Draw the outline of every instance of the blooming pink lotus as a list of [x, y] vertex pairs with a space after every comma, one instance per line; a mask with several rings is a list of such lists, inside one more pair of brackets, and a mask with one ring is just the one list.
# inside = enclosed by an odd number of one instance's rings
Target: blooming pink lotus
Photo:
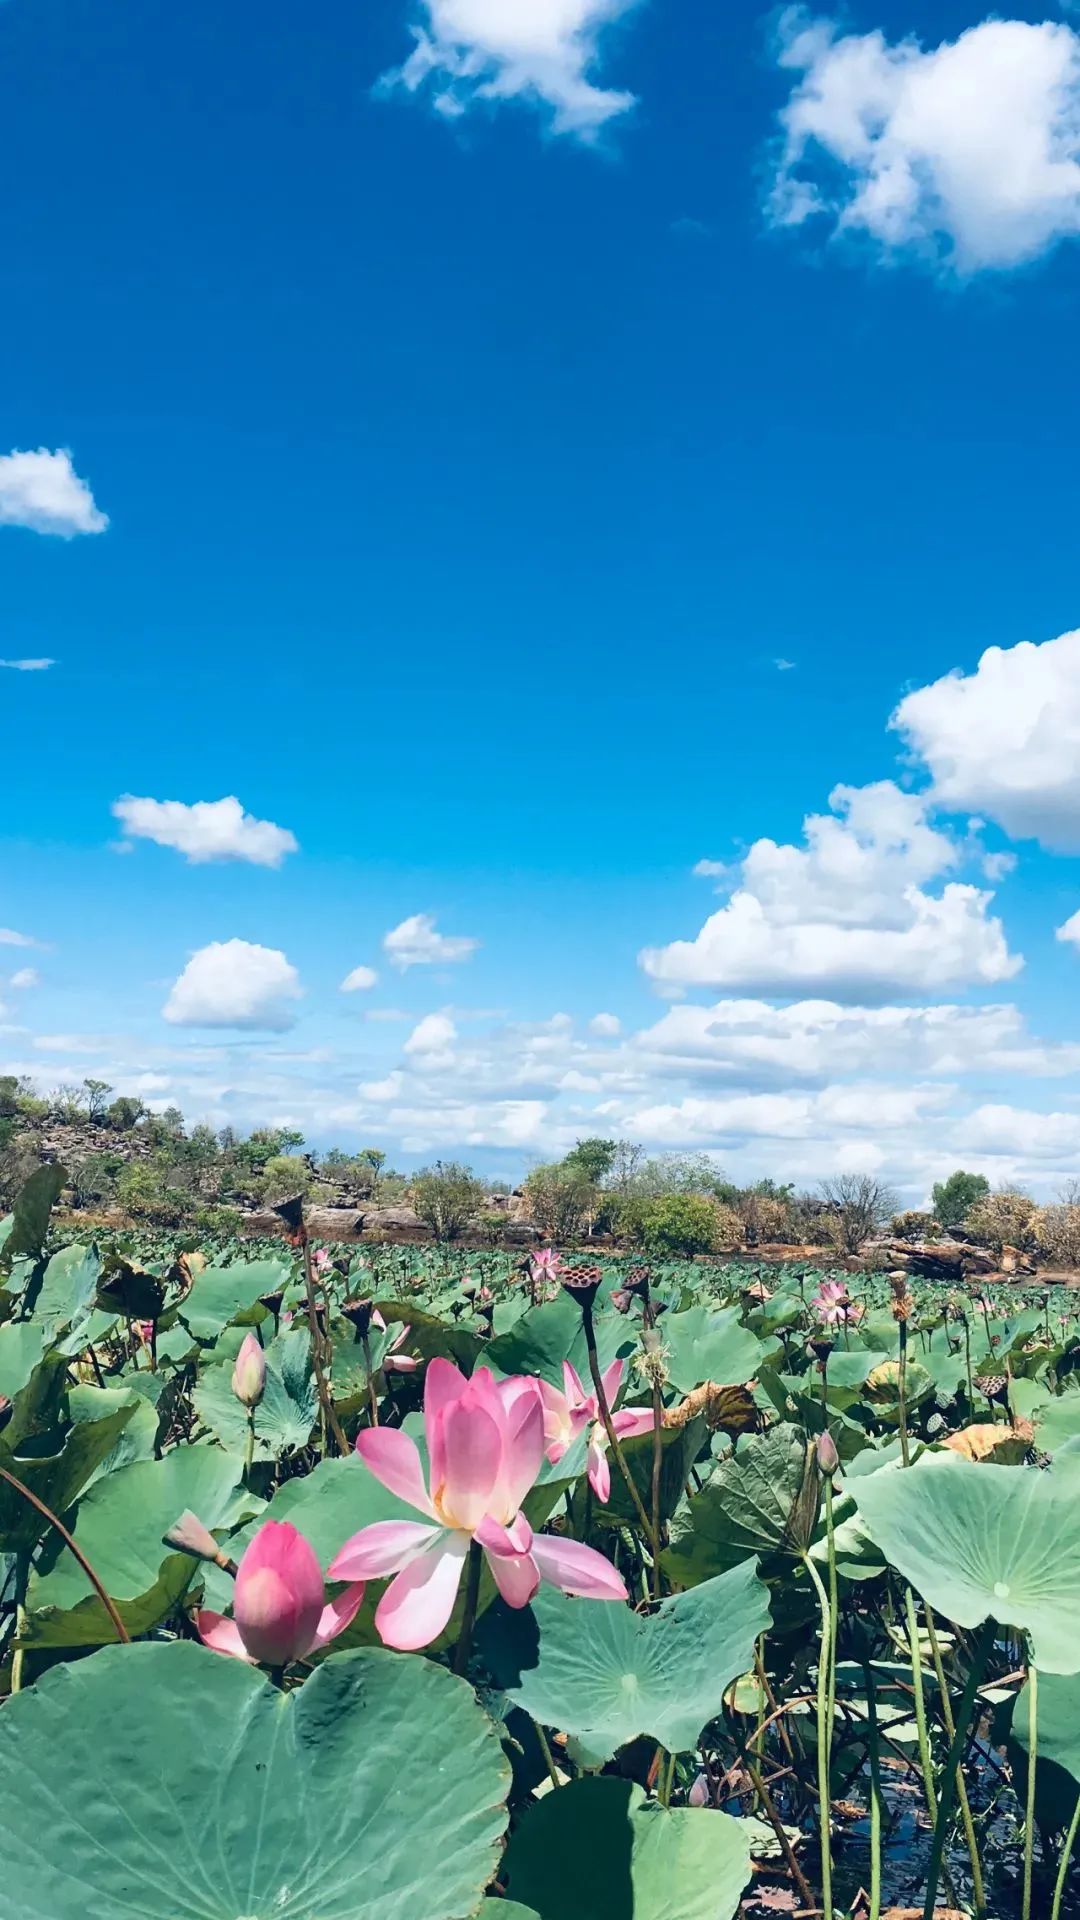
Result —
[[602, 1555], [582, 1543], [535, 1533], [520, 1508], [542, 1465], [545, 1443], [543, 1405], [537, 1380], [518, 1376], [497, 1382], [487, 1368], [478, 1368], [469, 1380], [444, 1358], [435, 1358], [426, 1370], [424, 1415], [430, 1474], [426, 1483], [418, 1446], [403, 1430], [384, 1427], [365, 1429], [357, 1437], [356, 1450], [380, 1482], [426, 1517], [421, 1521], [383, 1521], [367, 1526], [346, 1542], [330, 1564], [329, 1578], [351, 1582], [394, 1575], [379, 1604], [374, 1620], [385, 1645], [413, 1651], [435, 1640], [451, 1618], [465, 1560], [473, 1541], [482, 1548], [499, 1592], [511, 1607], [524, 1608], [545, 1579], [569, 1594], [601, 1600], [626, 1600], [624, 1581]]
[[[411, 1330], [410, 1325], [404, 1324], [398, 1329], [390, 1340], [377, 1364], [383, 1372], [413, 1373], [419, 1370], [423, 1363], [420, 1358], [399, 1353]], [[381, 1331], [386, 1332], [386, 1323], [376, 1308], [372, 1314], [371, 1324]]]
[[321, 1276], [326, 1274], [332, 1268], [332, 1260], [329, 1250], [325, 1247], [319, 1247], [313, 1251], [311, 1258], [314, 1271]]
[[[597, 1394], [587, 1394], [578, 1374], [570, 1362], [563, 1362], [564, 1390], [560, 1390], [544, 1381], [539, 1382], [543, 1402], [546, 1457], [551, 1464], [560, 1461], [584, 1427], [591, 1424], [588, 1446], [587, 1477], [598, 1499], [605, 1504], [610, 1497], [610, 1469], [607, 1453], [608, 1439], [600, 1414]], [[652, 1408], [628, 1408], [612, 1414], [612, 1425], [617, 1438], [631, 1437], [653, 1430], [654, 1418]], [[622, 1384], [625, 1363], [616, 1359], [601, 1377], [607, 1406], [612, 1409]]]
[[817, 1293], [810, 1299], [810, 1305], [823, 1324], [834, 1325], [856, 1321], [862, 1317], [865, 1310], [863, 1306], [852, 1301], [843, 1282], [826, 1280], [822, 1282]]
[[232, 1619], [204, 1608], [197, 1613], [196, 1625], [203, 1643], [216, 1652], [275, 1667], [283, 1666], [327, 1645], [349, 1625], [363, 1600], [364, 1585], [353, 1585], [326, 1605], [323, 1574], [311, 1544], [288, 1522], [267, 1521], [260, 1527], [241, 1558], [236, 1575]]

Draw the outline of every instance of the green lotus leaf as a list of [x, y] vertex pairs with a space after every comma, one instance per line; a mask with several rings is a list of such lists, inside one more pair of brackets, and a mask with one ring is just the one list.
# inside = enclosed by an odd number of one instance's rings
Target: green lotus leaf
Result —
[[819, 1495], [819, 1476], [803, 1429], [782, 1423], [765, 1434], [744, 1436], [727, 1459], [721, 1461], [700, 1493], [693, 1495], [676, 1516], [664, 1564], [674, 1585], [691, 1587], [757, 1555], [802, 1554], [812, 1536]]
[[[706, 1436], [705, 1420], [698, 1416], [680, 1428], [662, 1428], [661, 1451], [660, 1512], [662, 1521], [669, 1519], [683, 1499], [690, 1470]], [[628, 1469], [647, 1513], [651, 1511], [651, 1486], [653, 1463], [653, 1434], [649, 1432], [622, 1440], [621, 1445]], [[594, 1505], [593, 1518], [600, 1525], [641, 1525], [636, 1509], [615, 1460], [610, 1458], [611, 1483], [609, 1499], [604, 1505]], [[562, 1475], [575, 1464], [569, 1453], [554, 1471]]]
[[498, 1610], [490, 1618], [483, 1645], [498, 1682], [510, 1700], [543, 1724], [579, 1738], [597, 1760], [606, 1760], [635, 1736], [648, 1734], [673, 1753], [695, 1749], [703, 1725], [720, 1713], [726, 1687], [753, 1664], [756, 1639], [770, 1624], [768, 1595], [751, 1560], [723, 1575], [667, 1600], [648, 1618], [624, 1606], [570, 1598], [543, 1586], [525, 1611]]
[[59, 1251], [48, 1261], [34, 1309], [34, 1317], [55, 1335], [60, 1329], [86, 1321], [93, 1307], [102, 1263], [97, 1247], [75, 1243]]
[[887, 1560], [942, 1614], [960, 1627], [971, 1628], [990, 1617], [1031, 1634], [1036, 1665], [1052, 1673], [1080, 1671], [1080, 1466], [1063, 1458], [1052, 1471], [969, 1462], [950, 1453], [926, 1454], [908, 1470], [877, 1472], [858, 1485], [857, 1496], [863, 1519]]
[[[108, 1457], [134, 1413], [133, 1400], [110, 1411], [102, 1418], [76, 1422], [68, 1433], [62, 1449], [53, 1454], [23, 1455], [7, 1444], [15, 1428], [14, 1421], [0, 1442], [0, 1463], [60, 1517], [78, 1498], [104, 1460]], [[50, 1530], [50, 1524], [8, 1482], [0, 1482], [0, 1550], [7, 1552], [33, 1548]]]
[[[367, 1920], [456, 1920], [475, 1912], [494, 1871], [509, 1774], [496, 1733], [468, 1686], [429, 1661], [374, 1650], [331, 1656], [299, 1689], [283, 1694], [249, 1666], [187, 1643], [106, 1648], [92, 1658], [54, 1669], [0, 1713], [0, 1827], [5, 1911], [24, 1920]], [[403, 1737], [408, 1739], [408, 1763], [400, 1764]]]
[[679, 1393], [687, 1393], [707, 1380], [718, 1386], [744, 1384], [754, 1376], [766, 1351], [758, 1338], [742, 1324], [739, 1307], [717, 1309], [700, 1303], [687, 1310], [663, 1316], [662, 1330], [670, 1381]]
[[47, 1235], [52, 1208], [64, 1186], [67, 1176], [64, 1168], [56, 1163], [39, 1166], [20, 1190], [0, 1244], [0, 1268], [9, 1273], [17, 1256], [38, 1257]]
[[667, 1810], [647, 1798], [639, 1785], [612, 1777], [582, 1778], [542, 1799], [524, 1816], [509, 1845], [500, 1874], [513, 1898], [534, 1909], [542, 1920], [688, 1920], [732, 1920], [751, 1870], [749, 1837], [740, 1822], [715, 1810]]
[[496, 1898], [486, 1898], [481, 1904], [476, 1920], [541, 1920], [535, 1909], [526, 1907], [515, 1901]]
[[253, 1261], [239, 1261], [227, 1266], [206, 1268], [195, 1277], [190, 1290], [178, 1306], [180, 1320], [197, 1339], [204, 1341], [214, 1340], [228, 1323], [242, 1317], [255, 1321], [266, 1317], [266, 1310], [259, 1306], [260, 1296], [285, 1287], [291, 1272], [286, 1262], [274, 1259]]
[[[225, 1526], [235, 1515], [240, 1497], [241, 1459], [209, 1444], [176, 1447], [159, 1460], [137, 1462], [96, 1481], [83, 1496], [69, 1525], [79, 1546], [94, 1567], [132, 1636], [146, 1632], [159, 1623], [181, 1599], [199, 1566], [189, 1555], [170, 1551], [162, 1543], [162, 1534], [188, 1508], [211, 1528]], [[53, 1540], [42, 1561], [47, 1571], [33, 1573], [27, 1599], [28, 1615], [22, 1641], [29, 1646], [82, 1646], [109, 1643], [117, 1637], [107, 1612], [69, 1550]]]
[[[563, 1290], [555, 1299], [528, 1310], [519, 1317], [511, 1328], [488, 1343], [484, 1358], [493, 1370], [503, 1375], [529, 1374], [563, 1387], [563, 1362], [569, 1359], [590, 1391], [587, 1351], [580, 1305]], [[595, 1337], [602, 1369], [621, 1353], [628, 1354], [635, 1344], [635, 1337], [625, 1318], [603, 1304], [608, 1287], [598, 1295], [594, 1319]]]
[[[255, 1410], [255, 1460], [266, 1461], [307, 1445], [318, 1418], [318, 1403], [310, 1357], [310, 1337], [306, 1327], [280, 1334], [266, 1349], [266, 1377], [264, 1395]], [[248, 1414], [231, 1389], [231, 1362], [207, 1367], [192, 1397], [200, 1421], [228, 1449], [243, 1454], [248, 1430]]]

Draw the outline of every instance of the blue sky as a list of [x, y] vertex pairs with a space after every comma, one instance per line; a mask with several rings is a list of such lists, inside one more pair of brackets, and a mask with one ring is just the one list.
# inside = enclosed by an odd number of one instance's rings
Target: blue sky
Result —
[[[0, 947], [3, 1058], [47, 1087], [92, 1072], [221, 1123], [294, 1118], [313, 1142], [384, 1143], [401, 1162], [458, 1150], [482, 1167], [513, 1171], [591, 1131], [632, 1133], [657, 1149], [708, 1148], [737, 1176], [878, 1169], [913, 1196], [960, 1161], [1053, 1193], [1080, 1156], [1077, 937], [1056, 937], [1080, 906], [1080, 660], [1077, 546], [1080, 20], [1035, 10], [993, 25], [976, 9], [863, 5], [829, 21], [658, 0], [369, 0], [369, 4], [93, 7], [78, 0], [6, 0], [0, 11], [0, 101], [11, 156], [0, 306], [0, 656], [49, 668], [0, 668], [8, 767], [0, 826], [0, 923], [36, 945]], [[182, 809], [227, 798], [299, 843], [274, 865], [212, 815]], [[418, 914], [435, 925], [405, 967], [381, 943]], [[831, 829], [808, 858], [803, 826], [840, 786]], [[339, 991], [357, 965], [378, 971], [373, 988]]]

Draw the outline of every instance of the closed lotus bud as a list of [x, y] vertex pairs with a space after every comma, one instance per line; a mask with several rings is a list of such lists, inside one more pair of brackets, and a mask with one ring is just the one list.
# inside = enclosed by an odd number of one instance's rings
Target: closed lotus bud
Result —
[[610, 1297], [611, 1304], [615, 1310], [624, 1315], [628, 1314], [633, 1302], [633, 1294], [625, 1289], [618, 1289], [613, 1291]]
[[232, 1564], [202, 1521], [191, 1510], [185, 1510], [163, 1535], [164, 1544], [203, 1560], [227, 1567]]
[[0, 1432], [6, 1427], [12, 1416], [13, 1408], [10, 1398], [5, 1395], [0, 1395]]
[[837, 1472], [840, 1464], [839, 1454], [831, 1434], [825, 1429], [818, 1437], [816, 1445], [817, 1465], [823, 1476], [830, 1478]]
[[266, 1372], [266, 1360], [264, 1351], [254, 1334], [248, 1332], [242, 1344], [234, 1366], [231, 1383], [233, 1392], [238, 1400], [249, 1409], [256, 1407], [262, 1399], [265, 1388]]
[[704, 1773], [698, 1773], [688, 1793], [687, 1799], [689, 1807], [700, 1808], [709, 1806], [711, 1799], [708, 1779]]

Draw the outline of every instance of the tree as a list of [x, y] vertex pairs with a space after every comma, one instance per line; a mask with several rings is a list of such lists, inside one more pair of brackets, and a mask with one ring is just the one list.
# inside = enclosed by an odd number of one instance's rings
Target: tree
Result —
[[86, 1095], [83, 1088], [67, 1083], [62, 1083], [55, 1088], [49, 1097], [50, 1112], [60, 1121], [71, 1126], [82, 1126], [87, 1119], [86, 1104]]
[[134, 1127], [144, 1112], [143, 1103], [133, 1096], [119, 1096], [105, 1111], [102, 1117], [116, 1130], [124, 1132], [129, 1131]]
[[896, 1195], [872, 1175], [843, 1174], [821, 1181], [819, 1192], [828, 1212], [831, 1236], [838, 1247], [846, 1253], [855, 1254], [872, 1235], [883, 1226], [896, 1209]]
[[699, 1254], [714, 1251], [720, 1243], [725, 1222], [715, 1202], [700, 1194], [670, 1193], [639, 1202], [636, 1218], [636, 1237], [648, 1253], [656, 1257]]
[[113, 1089], [106, 1081], [88, 1077], [82, 1082], [85, 1092], [87, 1117], [91, 1124], [100, 1124], [105, 1116], [108, 1098]]
[[268, 1159], [257, 1182], [253, 1183], [253, 1192], [267, 1204], [272, 1206], [296, 1195], [307, 1196], [311, 1189], [314, 1177], [306, 1161], [297, 1155], [276, 1154]]
[[957, 1170], [944, 1181], [934, 1185], [932, 1192], [933, 1213], [942, 1227], [952, 1229], [963, 1225], [971, 1208], [990, 1194], [990, 1183], [984, 1175]]
[[597, 1185], [609, 1174], [615, 1161], [619, 1143], [615, 1140], [598, 1137], [589, 1137], [577, 1141], [573, 1149], [566, 1155], [562, 1164], [565, 1169], [580, 1172], [591, 1185]]
[[483, 1186], [474, 1176], [470, 1168], [460, 1163], [437, 1160], [430, 1166], [422, 1169], [414, 1176], [411, 1184], [414, 1208], [437, 1240], [452, 1240], [458, 1237], [470, 1218], [476, 1213], [484, 1194]]
[[1031, 1197], [1019, 1189], [1004, 1188], [978, 1199], [966, 1217], [965, 1225], [976, 1240], [995, 1252], [1000, 1252], [1005, 1245], [1027, 1248], [1033, 1244], [1035, 1220], [1038, 1210]]
[[595, 1206], [598, 1197], [594, 1185], [585, 1172], [569, 1155], [563, 1163], [542, 1165], [533, 1169], [524, 1182], [523, 1191], [530, 1218], [543, 1238], [555, 1244], [571, 1242], [579, 1237], [588, 1215]]
[[0, 1118], [12, 1118], [19, 1112], [18, 1099], [20, 1091], [19, 1078], [14, 1075], [0, 1075]]

